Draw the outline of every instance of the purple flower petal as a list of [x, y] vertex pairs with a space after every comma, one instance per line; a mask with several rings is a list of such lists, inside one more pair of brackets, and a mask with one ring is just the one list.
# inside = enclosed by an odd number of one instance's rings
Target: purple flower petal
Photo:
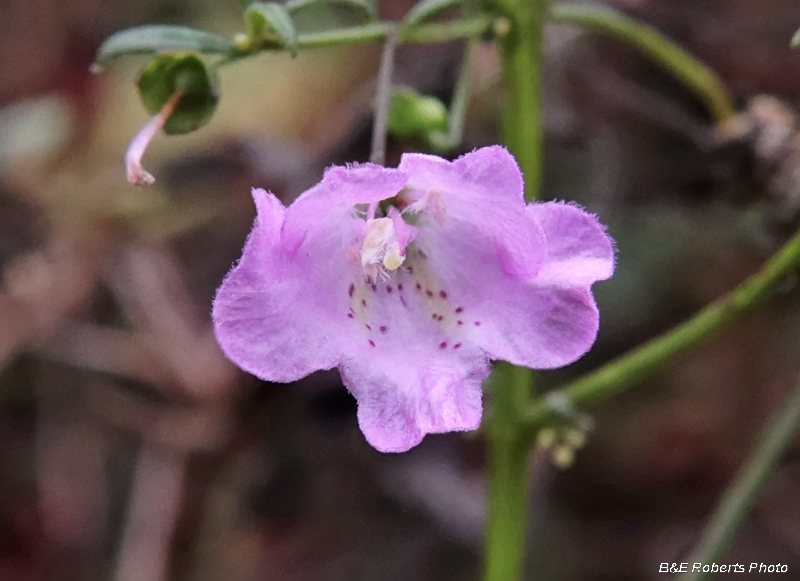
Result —
[[406, 171], [410, 176], [405, 196], [409, 199], [411, 207], [417, 206], [427, 211], [421, 219], [434, 231], [436, 224], [450, 236], [460, 239], [474, 235], [478, 229], [484, 242], [498, 255], [504, 267], [513, 277], [530, 278], [536, 275], [545, 255], [544, 232], [525, 218], [522, 175], [515, 161], [505, 148], [493, 146], [480, 149], [465, 155], [452, 163], [434, 156], [418, 154], [404, 154], [398, 169]]
[[547, 258], [536, 279], [539, 285], [553, 284], [561, 286], [573, 286], [584, 287], [598, 281], [610, 278], [614, 270], [614, 247], [603, 226], [599, 224], [596, 217], [573, 205], [553, 202], [540, 204], [530, 204], [527, 209], [528, 215], [542, 227], [547, 241]]
[[328, 369], [337, 366], [344, 346], [352, 339], [344, 332], [349, 305], [348, 288], [351, 281], [361, 275], [360, 269], [348, 261], [347, 250], [357, 243], [357, 224], [364, 222], [353, 216], [353, 206], [341, 203], [368, 203], [393, 195], [402, 188], [406, 178], [404, 173], [375, 166], [361, 166], [353, 168], [334, 168], [328, 171], [320, 184], [304, 194], [286, 211], [278, 199], [262, 190], [253, 190], [258, 215], [239, 264], [229, 273], [217, 293], [213, 308], [216, 336], [225, 354], [243, 369], [263, 379], [273, 381], [293, 381], [320, 369]]
[[476, 429], [481, 417], [481, 382], [489, 373], [489, 357], [535, 368], [554, 368], [575, 360], [589, 349], [597, 333], [598, 313], [589, 288], [593, 282], [610, 276], [614, 266], [613, 244], [594, 217], [569, 204], [524, 204], [520, 171], [510, 154], [499, 146], [474, 151], [451, 163], [431, 155], [406, 154], [397, 170], [368, 165], [329, 169], [322, 181], [285, 210], [275, 197], [255, 189], [258, 217], [239, 263], [225, 279], [215, 299], [213, 315], [217, 337], [225, 353], [242, 368], [270, 381], [291, 381], [319, 369], [339, 366], [345, 384], [359, 401], [358, 422], [368, 441], [379, 450], [396, 452], [410, 449], [428, 433]]
[[489, 368], [485, 356], [473, 349], [454, 349], [452, 344], [443, 349], [419, 346], [410, 353], [408, 349], [398, 353], [388, 350], [377, 351], [344, 361], [340, 367], [343, 380], [358, 401], [358, 419], [360, 428], [371, 445], [382, 452], [402, 452], [418, 444], [425, 434], [478, 429], [481, 417], [481, 382], [488, 376]]

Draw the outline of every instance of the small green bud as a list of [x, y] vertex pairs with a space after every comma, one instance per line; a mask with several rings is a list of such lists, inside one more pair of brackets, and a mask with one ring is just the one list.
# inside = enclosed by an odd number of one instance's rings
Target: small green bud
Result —
[[417, 138], [427, 141], [433, 133], [446, 133], [448, 121], [448, 111], [444, 104], [436, 98], [422, 95], [410, 88], [402, 88], [394, 91], [391, 100], [388, 119], [388, 128], [391, 133], [402, 138]]
[[140, 96], [145, 107], [152, 114], [159, 113], [175, 93], [180, 93], [180, 97], [172, 113], [166, 121], [163, 128], [166, 134], [185, 134], [196, 130], [208, 123], [215, 111], [219, 98], [217, 76], [197, 54], [169, 52], [157, 56], [146, 65], [139, 78], [138, 85]]
[[567, 429], [564, 434], [564, 438], [563, 439], [565, 443], [573, 448], [577, 449], [581, 448], [585, 445], [586, 441], [586, 434], [582, 430], [576, 429]]

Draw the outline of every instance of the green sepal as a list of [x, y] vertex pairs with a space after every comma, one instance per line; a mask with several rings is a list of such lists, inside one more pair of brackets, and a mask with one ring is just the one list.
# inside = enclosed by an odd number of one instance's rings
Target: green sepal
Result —
[[446, 107], [438, 98], [422, 95], [410, 88], [401, 88], [394, 91], [391, 98], [387, 126], [390, 133], [402, 138], [419, 138], [426, 139], [430, 134], [446, 132], [448, 123], [448, 112]]
[[246, 10], [245, 15], [248, 32], [248, 39], [253, 47], [266, 48], [286, 48], [293, 57], [297, 53], [297, 32], [291, 15], [285, 6], [271, 2], [253, 2]]
[[165, 133], [172, 135], [189, 133], [198, 129], [207, 124], [213, 115], [219, 100], [218, 79], [214, 71], [209, 69], [199, 55], [192, 53], [164, 53], [151, 60], [141, 72], [138, 82], [139, 94], [146, 109], [152, 114], [157, 114], [177, 91], [182, 93], [180, 100], [164, 126]]
[[235, 50], [232, 41], [225, 37], [202, 30], [183, 26], [161, 25], [148, 25], [123, 30], [114, 34], [104, 41], [98, 51], [96, 58], [96, 65], [101, 68], [121, 56], [132, 54], [151, 54], [177, 50], [213, 54], [224, 54]]
[[403, 24], [406, 26], [413, 26], [421, 23], [434, 17], [447, 9], [461, 5], [463, 0], [421, 0], [412, 7], [407, 14]]

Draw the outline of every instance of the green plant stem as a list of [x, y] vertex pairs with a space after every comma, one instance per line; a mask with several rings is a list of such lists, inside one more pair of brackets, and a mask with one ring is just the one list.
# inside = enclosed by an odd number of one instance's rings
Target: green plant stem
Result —
[[[525, 440], [520, 415], [530, 404], [534, 375], [532, 370], [501, 363], [496, 368], [490, 406], [487, 413], [489, 490], [484, 562], [484, 581], [518, 581], [523, 573], [527, 524], [531, 441]], [[525, 198], [530, 201], [539, 198], [542, 179], [542, 156], [543, 138], [541, 104], [542, 32], [548, 0], [497, 0], [498, 7], [508, 20], [508, 31], [498, 39], [506, 100], [503, 119], [503, 138], [522, 170], [525, 186]]]
[[392, 92], [392, 77], [394, 66], [394, 56], [397, 43], [398, 31], [396, 27], [391, 29], [387, 35], [382, 53], [374, 102], [373, 129], [370, 156], [370, 162], [379, 165], [385, 165], [388, 115]]
[[698, 581], [709, 578], [712, 573], [690, 572], [693, 563], [709, 564], [717, 562], [724, 557], [752, 504], [775, 471], [782, 456], [791, 443], [800, 423], [800, 378], [764, 429], [746, 461], [741, 467], [731, 484], [722, 496], [703, 532], [699, 542], [689, 559], [690, 573], [681, 575], [682, 580]]
[[754, 311], [769, 297], [786, 277], [800, 266], [800, 230], [756, 273], [734, 290], [708, 305], [690, 320], [601, 367], [595, 371], [556, 391], [532, 405], [524, 414], [523, 420], [527, 426], [527, 439], [532, 440], [540, 427], [558, 412], [548, 401], [565, 400], [574, 406], [584, 406], [606, 400], [638, 384], [655, 374], [677, 355], [691, 348], [746, 315]]
[[503, 79], [506, 91], [506, 100], [503, 115], [503, 132], [504, 142], [516, 159], [524, 175], [526, 200], [531, 201], [539, 197], [542, 179], [543, 141], [541, 79], [543, 31], [544, 18], [548, 4], [546, 0], [517, 0], [506, 5], [509, 30], [498, 38]]
[[469, 100], [472, 71], [475, 49], [478, 42], [478, 38], [470, 38], [466, 46], [459, 76], [455, 86], [450, 105], [447, 132], [447, 141], [449, 146], [454, 148], [461, 144], [463, 138], [464, 126]]
[[[476, 15], [441, 23], [432, 23], [411, 27], [404, 27], [399, 33], [398, 44], [414, 44], [437, 43], [480, 36], [489, 29], [493, 21], [491, 17], [484, 15]], [[301, 50], [353, 45], [369, 42], [382, 42], [397, 24], [389, 22], [376, 22], [362, 25], [331, 30], [299, 34], [296, 49]], [[216, 63], [216, 67], [222, 67], [267, 52], [289, 52], [284, 48], [271, 48], [263, 50], [233, 52], [223, 57]]]
[[736, 110], [728, 93], [719, 77], [708, 67], [654, 28], [639, 22], [614, 9], [594, 4], [570, 3], [558, 3], [553, 5], [549, 13], [549, 19], [552, 23], [575, 25], [602, 34], [608, 35], [622, 40], [641, 51], [661, 65], [700, 97], [719, 124], [736, 116]]
[[528, 401], [533, 382], [533, 370], [516, 367], [506, 363], [498, 363], [493, 380], [492, 401], [487, 420], [488, 431], [489, 509], [485, 536], [484, 577], [485, 581], [513, 581], [521, 578], [523, 567], [528, 508], [528, 488], [530, 468], [530, 447], [520, 436], [518, 417], [524, 403]]

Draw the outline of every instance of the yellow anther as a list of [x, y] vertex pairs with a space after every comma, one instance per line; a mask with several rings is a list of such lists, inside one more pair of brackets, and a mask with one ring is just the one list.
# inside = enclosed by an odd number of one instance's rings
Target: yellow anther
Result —
[[400, 267], [404, 263], [405, 257], [401, 253], [399, 242], [394, 241], [389, 247], [383, 259], [383, 264], [388, 270], [393, 271]]

